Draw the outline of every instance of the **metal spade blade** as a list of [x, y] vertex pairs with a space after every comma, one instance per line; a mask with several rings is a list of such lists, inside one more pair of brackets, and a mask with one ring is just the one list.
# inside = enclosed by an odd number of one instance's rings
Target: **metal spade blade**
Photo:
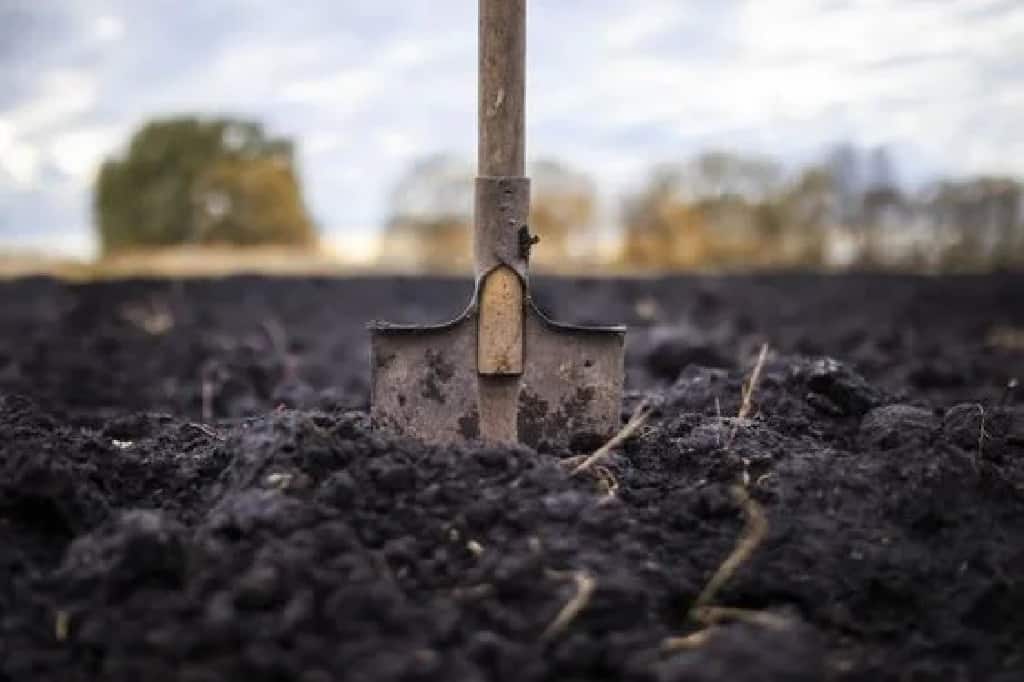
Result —
[[[492, 377], [481, 377], [477, 370], [478, 313], [475, 301], [463, 315], [446, 325], [417, 327], [374, 326], [372, 337], [372, 419], [375, 427], [439, 444], [486, 439], [486, 404]], [[523, 375], [498, 380], [519, 386], [513, 405], [518, 440], [535, 448], [589, 447], [610, 437], [619, 429], [622, 396], [624, 327], [586, 328], [557, 324], [547, 319], [529, 300], [526, 306], [523, 345], [525, 359]], [[500, 382], [494, 392], [502, 399]]]

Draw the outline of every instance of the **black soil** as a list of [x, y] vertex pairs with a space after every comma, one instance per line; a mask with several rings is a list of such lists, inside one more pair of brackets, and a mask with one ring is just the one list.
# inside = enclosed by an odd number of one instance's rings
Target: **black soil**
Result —
[[[1024, 377], [1024, 276], [952, 278], [862, 276], [540, 281], [536, 294], [543, 307], [566, 321], [629, 323], [627, 414], [646, 396], [657, 406], [651, 421], [593, 475], [569, 476], [561, 453], [515, 448], [429, 448], [369, 431], [366, 321], [439, 321], [458, 311], [469, 292], [464, 280], [331, 279], [125, 282], [76, 286], [45, 279], [0, 283], [0, 680], [367, 680], [1024, 680], [1024, 405], [1011, 380]], [[691, 616], [694, 601], [744, 533], [745, 517], [735, 498], [736, 485], [745, 489], [768, 520], [767, 535], [712, 599], [711, 605], [743, 610], [707, 630]], [[738, 419], [744, 382], [763, 343], [772, 347], [746, 419]], [[593, 589], [573, 618], [551, 627], [582, 585]], [[685, 648], [665, 646], [665, 639], [694, 635]]]

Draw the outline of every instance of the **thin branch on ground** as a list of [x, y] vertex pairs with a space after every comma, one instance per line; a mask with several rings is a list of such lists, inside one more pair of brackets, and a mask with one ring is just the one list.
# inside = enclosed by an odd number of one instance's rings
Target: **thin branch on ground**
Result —
[[[545, 629], [541, 636], [541, 640], [548, 641], [562, 634], [588, 604], [596, 587], [596, 579], [584, 571], [576, 571], [571, 574], [576, 586], [576, 591], [572, 598], [564, 605], [555, 618]], [[563, 573], [551, 572], [560, 578]]]
[[691, 617], [700, 609], [709, 605], [724, 585], [750, 557], [764, 539], [768, 528], [767, 520], [761, 507], [745, 488], [737, 485], [731, 489], [732, 497], [743, 510], [746, 517], [746, 525], [733, 551], [719, 567], [695, 601], [690, 613]]
[[[635, 434], [648, 420], [653, 412], [653, 407], [649, 401], [644, 400], [624, 427], [606, 443], [576, 466], [571, 472], [570, 476], [576, 476], [588, 470], [603, 460]], [[564, 466], [574, 466], [578, 462], [577, 457], [562, 461]]]
[[706, 628], [684, 636], [673, 637], [665, 638], [662, 642], [662, 650], [668, 653], [699, 648], [705, 645], [710, 639], [713, 632], [713, 628]]
[[782, 615], [767, 611], [727, 607], [707, 606], [695, 610], [692, 617], [698, 622], [709, 627], [730, 621], [747, 623], [771, 629], [780, 630], [791, 626], [791, 621]]
[[55, 621], [55, 639], [59, 642], [63, 642], [67, 640], [70, 632], [70, 615], [68, 611], [64, 610], [60, 610], [56, 612]]
[[685, 636], [665, 638], [662, 643], [662, 650], [666, 652], [674, 652], [699, 648], [708, 642], [718, 626], [724, 622], [741, 622], [773, 630], [782, 630], [791, 626], [792, 622], [783, 616], [771, 612], [746, 609], [723, 607], [702, 607], [693, 611], [693, 618], [707, 627]]
[[686, 636], [666, 638], [661, 647], [666, 651], [676, 651], [695, 648], [705, 644], [718, 624], [727, 620], [741, 621], [775, 629], [787, 626], [786, 619], [773, 613], [744, 609], [714, 606], [710, 605], [722, 588], [741, 566], [745, 564], [763, 541], [768, 529], [767, 519], [761, 507], [743, 486], [735, 485], [731, 490], [733, 498], [743, 510], [746, 517], [746, 525], [733, 551], [719, 567], [695, 601], [688, 614], [689, 619], [704, 625], [704, 629]]
[[740, 408], [726, 443], [726, 449], [731, 447], [739, 430], [741, 423], [749, 417], [753, 409], [753, 397], [759, 385], [762, 371], [767, 358], [769, 348], [767, 344], [763, 344], [756, 363], [748, 380], [744, 383]]

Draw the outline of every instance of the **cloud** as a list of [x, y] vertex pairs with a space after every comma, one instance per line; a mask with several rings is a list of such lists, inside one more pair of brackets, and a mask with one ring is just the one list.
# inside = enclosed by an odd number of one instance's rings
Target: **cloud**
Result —
[[15, 188], [31, 188], [34, 184], [40, 163], [40, 155], [34, 147], [15, 138], [14, 127], [10, 122], [0, 119], [0, 171]]
[[[309, 0], [298, 4], [264, 0], [208, 0], [202, 3], [120, 0], [9, 1], [0, 5], [0, 245], [28, 232], [37, 235], [66, 230], [89, 235], [89, 183], [103, 158], [118, 151], [134, 128], [150, 117], [188, 111], [259, 117], [273, 133], [295, 137], [309, 204], [319, 222], [330, 230], [362, 230], [387, 220], [389, 192], [414, 158], [449, 151], [471, 160], [475, 147], [475, 3], [459, 0], [366, 2], [362, 0]], [[612, 208], [617, 194], [641, 182], [654, 162], [681, 160], [707, 147], [743, 149], [801, 163], [838, 140], [891, 145], [909, 177], [972, 172], [1024, 173], [1024, 135], [1018, 127], [1024, 108], [1024, 4], [1010, 0], [949, 0], [942, 2], [766, 0], [532, 0], [530, 7], [528, 150], [532, 157], [558, 157], [592, 174]]]
[[109, 42], [119, 40], [125, 34], [125, 26], [123, 20], [119, 17], [111, 15], [103, 15], [96, 18], [93, 23], [93, 33], [96, 39], [101, 42]]

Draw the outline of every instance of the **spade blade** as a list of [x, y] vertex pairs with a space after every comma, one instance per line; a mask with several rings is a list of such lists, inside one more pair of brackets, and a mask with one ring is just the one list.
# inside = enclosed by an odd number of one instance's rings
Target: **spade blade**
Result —
[[[625, 328], [619, 327], [580, 327], [550, 322], [528, 299], [524, 317], [524, 371], [521, 377], [510, 377], [511, 397], [506, 409], [514, 412], [518, 441], [539, 449], [588, 448], [609, 438], [620, 428]], [[480, 395], [494, 379], [477, 375], [477, 311], [474, 303], [459, 319], [439, 326], [397, 326], [381, 324], [371, 325], [372, 419], [375, 428], [429, 442], [447, 444], [478, 441], [487, 430], [481, 423], [481, 413]]]

